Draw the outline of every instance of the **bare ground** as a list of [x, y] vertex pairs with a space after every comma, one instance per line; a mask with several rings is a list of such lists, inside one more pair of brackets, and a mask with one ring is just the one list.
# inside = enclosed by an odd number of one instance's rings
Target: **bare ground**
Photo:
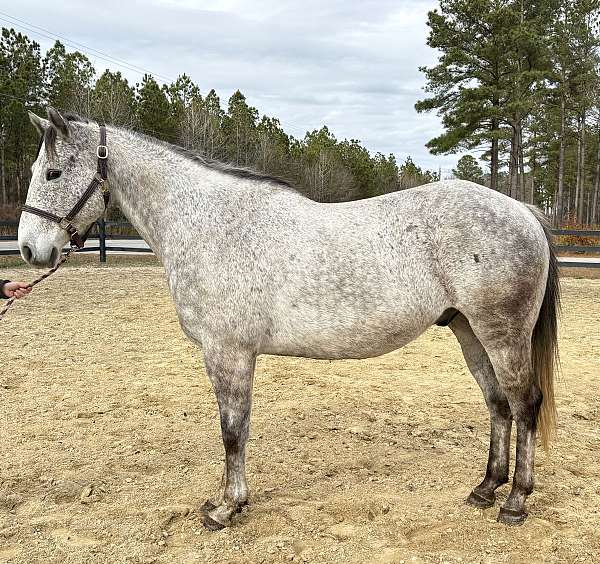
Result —
[[[564, 311], [561, 340], [563, 375], [557, 389], [561, 424], [559, 437], [550, 455], [538, 454], [537, 487], [529, 502], [530, 518], [522, 528], [509, 528], [495, 521], [498, 507], [484, 511], [465, 506], [463, 499], [483, 475], [487, 455], [488, 417], [480, 393], [466, 368], [450, 330], [436, 327], [400, 351], [373, 360], [328, 362], [266, 356], [259, 360], [248, 465], [252, 504], [238, 516], [233, 527], [213, 534], [203, 529], [197, 507], [212, 493], [220, 478], [222, 453], [215, 403], [198, 351], [182, 335], [159, 266], [78, 266], [58, 272], [25, 301], [18, 302], [0, 326], [4, 346], [0, 376], [0, 562], [123, 563], [204, 562], [587, 562], [600, 561], [600, 280], [564, 279]], [[3, 269], [3, 276], [30, 279], [35, 271]], [[507, 496], [508, 485], [500, 490], [500, 502]]]

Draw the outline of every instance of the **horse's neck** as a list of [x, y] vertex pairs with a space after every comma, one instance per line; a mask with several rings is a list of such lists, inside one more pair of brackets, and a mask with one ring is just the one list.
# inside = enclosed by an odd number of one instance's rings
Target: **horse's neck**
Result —
[[110, 132], [113, 138], [109, 145], [110, 149], [109, 186], [112, 195], [126, 217], [163, 262], [169, 246], [186, 235], [182, 221], [185, 217], [189, 219], [191, 208], [195, 215], [201, 215], [203, 208], [202, 199], [209, 197], [211, 185], [215, 184], [215, 173], [177, 154], [166, 147], [142, 138], [137, 138], [128, 132], [116, 130]]

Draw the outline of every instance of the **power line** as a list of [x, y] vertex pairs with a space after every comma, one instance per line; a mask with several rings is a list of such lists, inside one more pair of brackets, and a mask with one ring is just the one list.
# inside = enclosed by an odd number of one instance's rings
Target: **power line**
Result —
[[20, 19], [0, 11], [0, 14], [6, 17], [0, 17], [0, 20], [23, 29], [30, 32], [51, 40], [61, 39], [64, 43], [73, 48], [81, 50], [92, 57], [96, 57], [141, 75], [150, 74], [168, 82], [173, 82], [173, 79], [159, 74], [143, 68], [86, 45], [73, 40], [36, 25]]

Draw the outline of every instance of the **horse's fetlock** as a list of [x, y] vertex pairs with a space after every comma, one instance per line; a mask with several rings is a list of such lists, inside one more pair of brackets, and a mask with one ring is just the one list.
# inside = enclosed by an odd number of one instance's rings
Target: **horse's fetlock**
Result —
[[509, 476], [508, 472], [500, 474], [497, 474], [492, 478], [494, 486], [494, 490], [495, 489], [509, 482]]
[[523, 493], [526, 497], [532, 494], [534, 490], [534, 485], [533, 480], [532, 482], [522, 485], [524, 484], [519, 484], [519, 488]]

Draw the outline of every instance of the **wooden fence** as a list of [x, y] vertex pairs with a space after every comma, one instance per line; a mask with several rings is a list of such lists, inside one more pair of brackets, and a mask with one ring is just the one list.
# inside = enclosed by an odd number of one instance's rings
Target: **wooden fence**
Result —
[[[98, 252], [101, 263], [106, 262], [109, 252], [152, 253], [152, 248], [140, 246], [110, 245], [110, 240], [129, 240], [139, 242], [144, 242], [138, 235], [123, 235], [110, 233], [111, 228], [127, 229], [130, 233], [134, 229], [131, 223], [99, 220], [88, 239], [98, 239], [98, 246], [87, 246], [77, 252]], [[562, 253], [568, 252], [578, 255], [586, 253], [600, 253], [600, 234], [600, 230], [582, 230], [562, 229], [553, 231], [554, 236], [574, 236], [598, 239], [599, 244], [593, 246], [571, 245], [557, 245], [557, 250]], [[596, 261], [576, 256], [560, 261], [562, 266], [582, 268], [600, 268], [600, 255]], [[16, 232], [19, 222], [11, 221], [0, 221], [0, 228], [9, 229], [15, 232], [9, 235], [0, 235], [0, 241], [17, 241]], [[6, 249], [0, 248], [0, 255], [20, 255], [16, 245], [14, 249]]]

